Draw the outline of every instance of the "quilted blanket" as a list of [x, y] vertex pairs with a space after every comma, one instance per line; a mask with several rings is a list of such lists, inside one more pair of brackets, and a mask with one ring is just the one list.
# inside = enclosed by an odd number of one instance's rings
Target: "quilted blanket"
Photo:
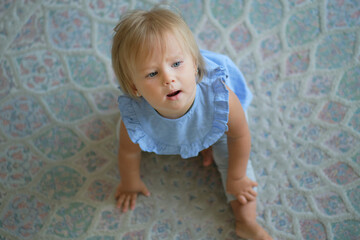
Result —
[[0, 240], [31, 239], [47, 239], [124, 240], [136, 239], [213, 240], [236, 239], [234, 215], [226, 201], [216, 166], [202, 167], [201, 157], [184, 160], [177, 156], [159, 156], [144, 152], [141, 168], [143, 179], [152, 193], [150, 197], [140, 196], [135, 210], [123, 214], [115, 208], [114, 194], [120, 179], [117, 167], [117, 141], [115, 131], [119, 115], [117, 107], [118, 86], [111, 68], [110, 51], [113, 29], [120, 16], [129, 9], [148, 9], [160, 2], [168, 3], [182, 14], [193, 32], [201, 48], [227, 54], [243, 72], [255, 97], [248, 111], [252, 142], [251, 160], [254, 167], [258, 183], [258, 221], [276, 239], [328, 239], [351, 240], [360, 239], [360, 2], [355, 0], [188, 0], [171, 1], [149, 0], [42, 0], [0, 0]]

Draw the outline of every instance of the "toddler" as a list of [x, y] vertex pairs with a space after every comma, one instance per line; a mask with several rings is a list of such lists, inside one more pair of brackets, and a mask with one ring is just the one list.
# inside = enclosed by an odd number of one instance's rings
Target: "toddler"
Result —
[[167, 9], [155, 8], [149, 11], [138, 10], [127, 13], [115, 28], [112, 50], [112, 63], [114, 71], [124, 95], [117, 98], [122, 119], [120, 124], [118, 161], [121, 180], [116, 192], [117, 206], [125, 212], [129, 209], [134, 209], [138, 193], [150, 196], [149, 191], [140, 177], [141, 150], [165, 155], [180, 154], [183, 159], [196, 156], [202, 151], [207, 165], [213, 158], [221, 175], [228, 199], [236, 218], [236, 233], [241, 237], [253, 239], [272, 239], [256, 221], [256, 198], [257, 194], [253, 188], [257, 186], [249, 158], [251, 143], [250, 135], [244, 110], [249, 106], [252, 96], [241, 73], [228, 57], [208, 51], [200, 51], [190, 29], [179, 15]]

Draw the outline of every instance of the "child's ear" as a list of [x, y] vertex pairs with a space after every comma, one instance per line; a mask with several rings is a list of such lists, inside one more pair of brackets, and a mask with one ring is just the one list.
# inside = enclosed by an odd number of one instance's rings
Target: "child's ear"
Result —
[[134, 84], [132, 87], [132, 88], [134, 95], [138, 97], [141, 97], [141, 94], [140, 94]]
[[137, 89], [135, 87], [134, 89], [134, 93], [137, 97], [141, 97], [141, 95]]
[[194, 66], [195, 76], [199, 75], [198, 74], [198, 67], [195, 61]]

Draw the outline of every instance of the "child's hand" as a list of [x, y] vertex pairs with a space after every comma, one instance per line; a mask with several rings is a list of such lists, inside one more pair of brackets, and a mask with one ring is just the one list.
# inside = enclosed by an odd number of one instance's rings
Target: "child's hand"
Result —
[[258, 184], [250, 179], [246, 176], [243, 177], [238, 179], [228, 179], [227, 182], [227, 192], [230, 194], [234, 195], [241, 204], [245, 204], [256, 199], [257, 194], [253, 187], [256, 187]]
[[137, 198], [138, 193], [142, 193], [146, 196], [150, 196], [150, 192], [149, 191], [145, 185], [140, 179], [138, 183], [134, 183], [130, 184], [132, 185], [131, 187], [121, 182], [120, 183], [118, 187], [116, 192], [115, 197], [117, 201], [117, 207], [123, 211], [123, 212], [127, 212], [129, 208], [132, 210], [134, 210]]

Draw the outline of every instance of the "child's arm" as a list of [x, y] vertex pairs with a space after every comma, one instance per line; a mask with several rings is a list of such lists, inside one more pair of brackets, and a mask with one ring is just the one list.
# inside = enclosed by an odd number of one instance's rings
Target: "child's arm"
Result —
[[228, 88], [229, 92], [229, 115], [227, 136], [229, 156], [229, 164], [227, 180], [227, 192], [235, 196], [242, 204], [246, 204], [249, 201], [255, 200], [257, 194], [253, 189], [253, 187], [257, 186], [257, 183], [249, 179], [246, 175], [246, 170], [251, 148], [251, 138], [250, 133], [244, 111], [238, 98], [233, 91]]
[[121, 179], [120, 183], [117, 189], [117, 192], [115, 196], [117, 200], [117, 207], [121, 209], [125, 212], [130, 208], [132, 211], [135, 207], [136, 201], [138, 193], [141, 193], [149, 197], [150, 193], [140, 177], [140, 170], [141, 150], [139, 146], [131, 141], [129, 137], [125, 126], [123, 122], [121, 122], [120, 131], [120, 135], [118, 157], [118, 162]]

